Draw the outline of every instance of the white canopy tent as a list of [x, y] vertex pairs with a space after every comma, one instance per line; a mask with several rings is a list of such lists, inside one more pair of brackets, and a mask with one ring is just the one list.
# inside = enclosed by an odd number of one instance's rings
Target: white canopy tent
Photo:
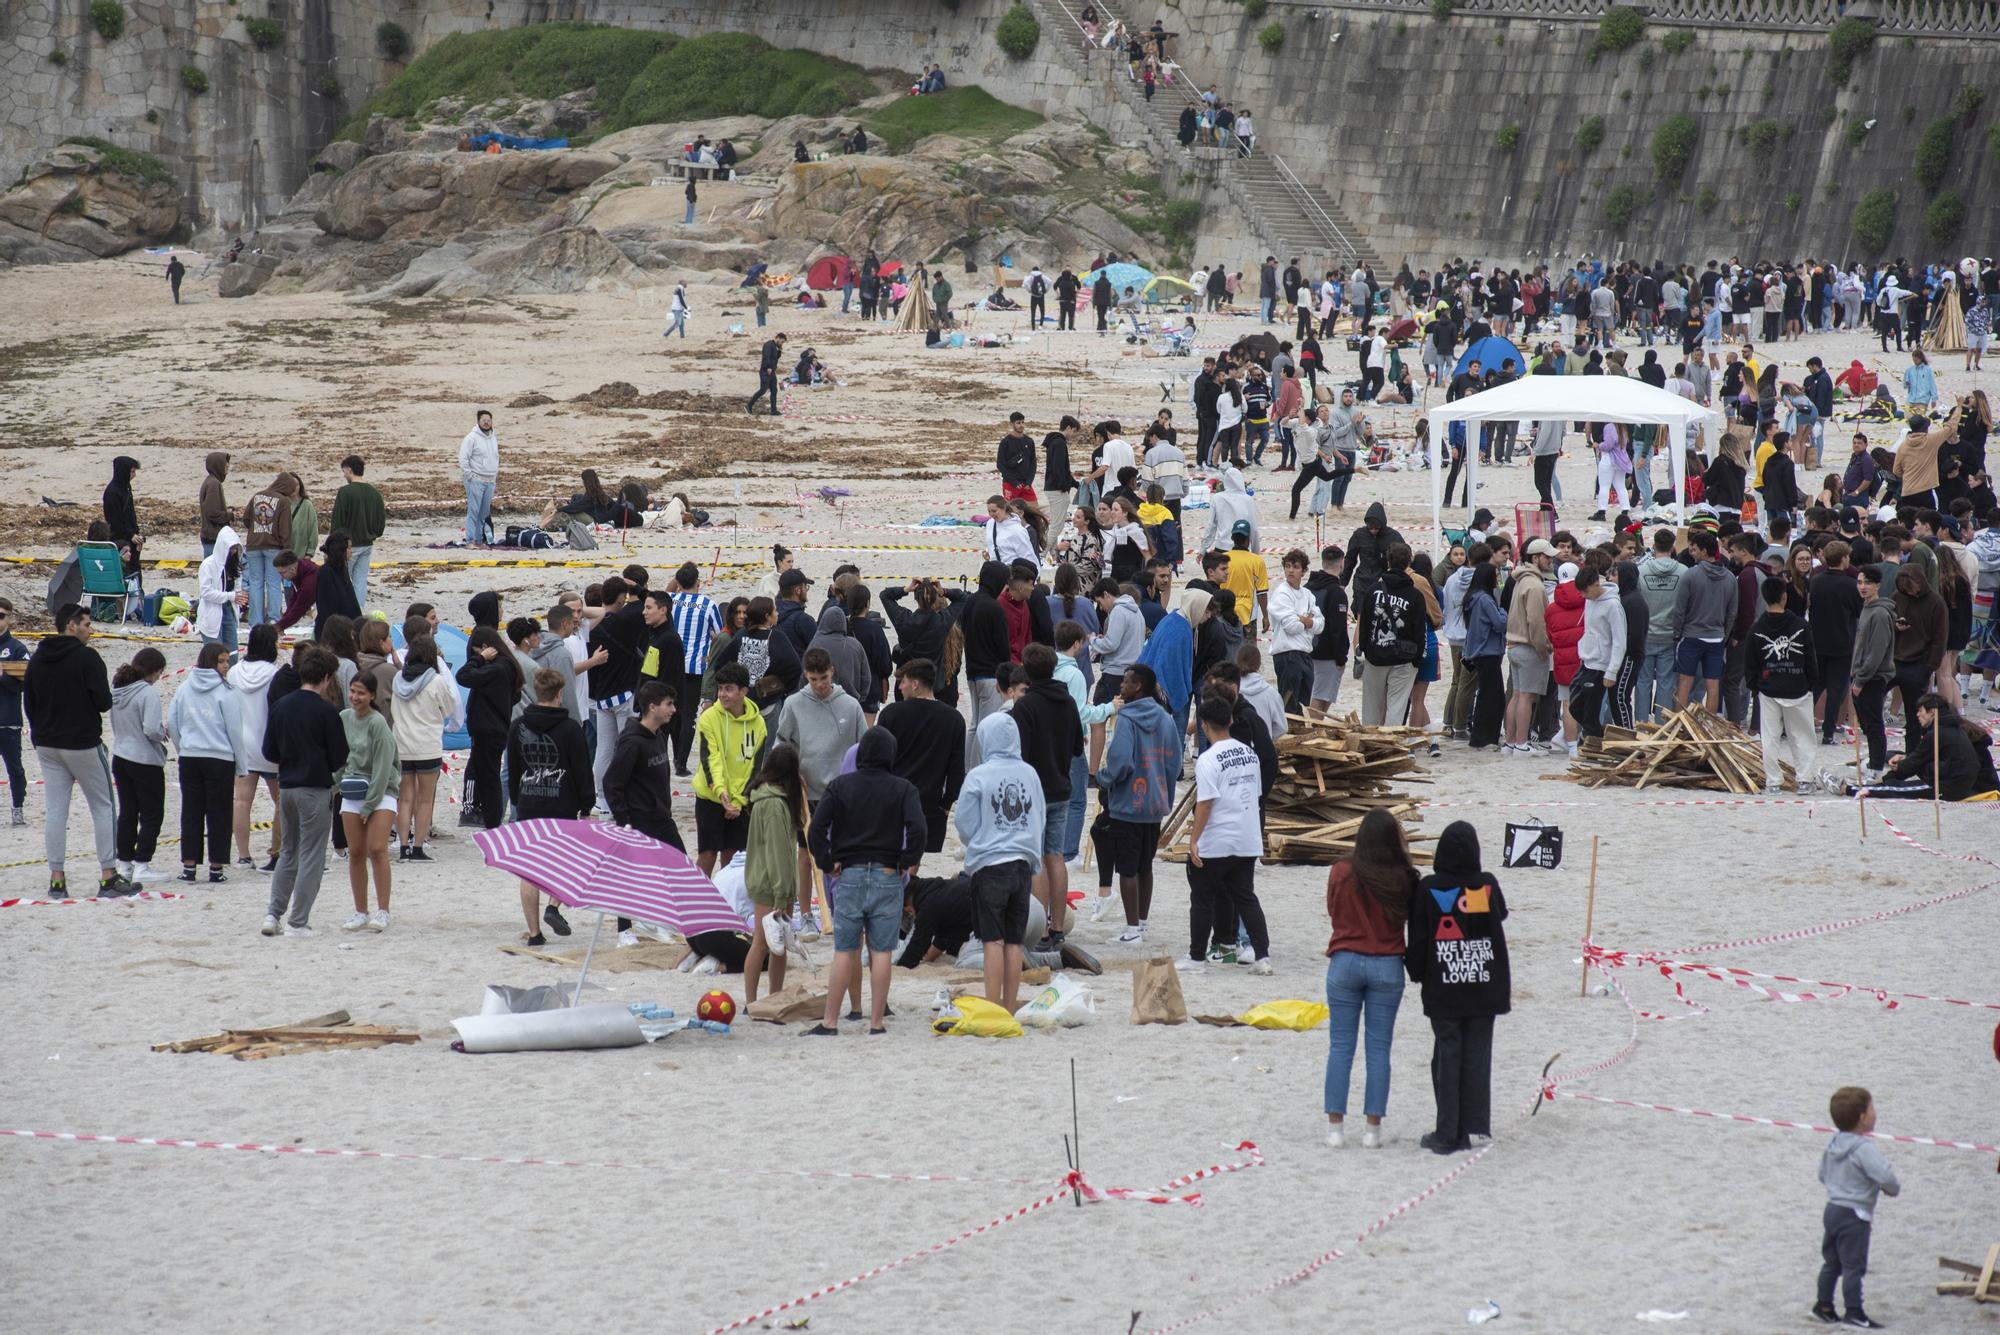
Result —
[[1443, 456], [1450, 422], [1465, 421], [1468, 439], [1466, 466], [1470, 474], [1470, 499], [1476, 504], [1478, 473], [1475, 429], [1485, 422], [1534, 422], [1554, 420], [1666, 426], [1677, 515], [1686, 495], [1685, 461], [1690, 428], [1722, 427], [1723, 413], [1631, 377], [1551, 375], [1525, 375], [1511, 382], [1429, 410], [1433, 521], [1442, 528], [1443, 496]]

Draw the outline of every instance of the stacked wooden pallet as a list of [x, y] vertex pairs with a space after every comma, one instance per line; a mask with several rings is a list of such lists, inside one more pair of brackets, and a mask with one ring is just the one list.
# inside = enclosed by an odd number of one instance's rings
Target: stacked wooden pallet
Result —
[[[1407, 826], [1406, 832], [1414, 842], [1418, 810], [1414, 797], [1391, 781], [1426, 782], [1414, 752], [1429, 741], [1422, 729], [1362, 725], [1354, 715], [1288, 714], [1288, 732], [1274, 743], [1279, 756], [1279, 775], [1264, 805], [1265, 862], [1324, 864], [1349, 854], [1362, 819], [1373, 809], [1387, 809]], [[1184, 862], [1195, 797], [1194, 784], [1186, 783], [1162, 831], [1162, 857]], [[1427, 862], [1429, 854], [1412, 847], [1412, 857]]]
[[257, 1028], [228, 1029], [202, 1037], [152, 1045], [151, 1050], [180, 1053], [205, 1052], [232, 1056], [244, 1062], [303, 1052], [376, 1047], [420, 1041], [418, 1032], [373, 1025], [355, 1025], [348, 1011], [342, 1010], [286, 1025]]
[[[1763, 758], [1759, 742], [1725, 720], [1692, 703], [1659, 724], [1641, 723], [1636, 731], [1608, 726], [1601, 740], [1586, 741], [1564, 777], [1586, 786], [1679, 787], [1752, 795], [1764, 792]], [[1789, 766], [1782, 767], [1788, 780], [1793, 777]]]

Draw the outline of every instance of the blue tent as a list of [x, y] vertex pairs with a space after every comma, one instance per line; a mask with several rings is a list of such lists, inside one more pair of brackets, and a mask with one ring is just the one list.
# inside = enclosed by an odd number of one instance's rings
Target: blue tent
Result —
[[490, 132], [468, 137], [468, 144], [474, 149], [483, 151], [489, 143], [498, 143], [502, 148], [518, 150], [540, 150], [561, 149], [569, 147], [567, 138], [528, 138], [497, 132]]
[[1521, 376], [1527, 374], [1527, 362], [1520, 350], [1507, 338], [1490, 336], [1469, 345], [1462, 353], [1453, 371], [1454, 377], [1465, 372], [1470, 362], [1475, 359], [1481, 362], [1483, 371], [1498, 371], [1504, 359], [1511, 358], [1514, 363], [1514, 373]]
[[1116, 296], [1122, 297], [1125, 287], [1130, 286], [1138, 293], [1143, 293], [1154, 277], [1153, 273], [1136, 264], [1120, 262], [1107, 265], [1101, 270], [1093, 270], [1086, 273], [1082, 280], [1086, 288], [1094, 285], [1099, 271], [1109, 278]]
[[[469, 638], [466, 632], [447, 624], [440, 624], [435, 637], [443, 670], [455, 679], [455, 674], [466, 662], [469, 646]], [[448, 751], [467, 750], [470, 746], [469, 734], [462, 729], [453, 730], [448, 727], [443, 735], [443, 746]], [[404, 636], [400, 625], [392, 626], [392, 640], [399, 651], [404, 648]], [[470, 691], [459, 686], [460, 716], [463, 720]]]

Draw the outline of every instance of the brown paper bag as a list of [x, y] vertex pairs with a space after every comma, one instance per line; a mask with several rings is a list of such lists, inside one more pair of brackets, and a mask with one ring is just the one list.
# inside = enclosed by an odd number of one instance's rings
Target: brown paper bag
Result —
[[782, 1024], [791, 1022], [822, 1019], [827, 995], [824, 991], [812, 992], [802, 987], [789, 986], [778, 992], [762, 997], [747, 1007], [746, 1012], [750, 1019]]
[[1133, 1003], [1131, 1021], [1135, 1025], [1152, 1023], [1174, 1025], [1185, 1023], [1188, 1017], [1177, 973], [1171, 960], [1162, 958], [1141, 961], [1135, 966], [1133, 976]]

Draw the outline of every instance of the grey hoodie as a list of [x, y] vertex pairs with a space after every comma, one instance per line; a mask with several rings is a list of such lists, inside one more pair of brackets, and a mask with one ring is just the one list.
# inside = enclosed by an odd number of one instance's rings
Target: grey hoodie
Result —
[[110, 714], [113, 736], [112, 756], [134, 763], [152, 766], [164, 766], [166, 734], [163, 723], [158, 685], [141, 679], [113, 689], [113, 703]]
[[1888, 680], [1894, 675], [1895, 611], [1893, 599], [1886, 585], [1864, 605], [1858, 620], [1852, 660], [1852, 680], [1859, 684]]
[[835, 683], [857, 702], [869, 701], [871, 709], [878, 696], [874, 689], [874, 679], [864, 647], [847, 633], [847, 615], [841, 607], [832, 604], [819, 613], [817, 633], [807, 646], [807, 653], [813, 648], [824, 648], [831, 657]]
[[1101, 657], [1101, 670], [1108, 675], [1121, 676], [1137, 659], [1144, 647], [1147, 636], [1144, 619], [1134, 598], [1122, 593], [1116, 598], [1102, 635], [1090, 637], [1090, 649]]
[[[548, 668], [559, 673], [564, 681], [561, 705], [579, 725], [584, 722], [585, 716], [576, 684], [575, 659], [562, 639], [549, 636], [545, 632], [542, 643], [533, 651], [531, 657], [535, 668]], [[531, 689], [532, 671], [528, 675]]]
[[1273, 740], [1284, 735], [1288, 729], [1282, 697], [1270, 681], [1260, 674], [1246, 674], [1238, 685], [1241, 698], [1254, 709], [1265, 725]]
[[1827, 1188], [1829, 1204], [1848, 1208], [1863, 1220], [1871, 1220], [1880, 1193], [1894, 1197], [1900, 1194], [1900, 1183], [1885, 1155], [1867, 1138], [1854, 1132], [1836, 1132], [1823, 1152], [1817, 1177]]
[[1674, 612], [1677, 592], [1688, 568], [1674, 559], [1655, 555], [1638, 564], [1639, 589], [1648, 610], [1647, 641], [1648, 652], [1655, 652], [1672, 645], [1674, 637]]
[[964, 867], [968, 873], [1014, 860], [1037, 867], [1042, 855], [1042, 830], [1047, 816], [1043, 789], [1035, 770], [1022, 757], [1018, 727], [1010, 714], [1001, 711], [981, 720], [976, 731], [982, 762], [967, 773], [954, 810], [954, 821], [962, 844]]
[[1738, 596], [1738, 577], [1721, 561], [1701, 560], [1686, 571], [1676, 592], [1671, 622], [1672, 638], [1678, 640], [1685, 638], [1713, 641], [1726, 640], [1735, 621]]
[[777, 728], [777, 742], [791, 745], [799, 752], [801, 772], [809, 801], [818, 801], [833, 778], [838, 777], [847, 748], [858, 745], [866, 726], [859, 703], [836, 683], [827, 699], [821, 699], [808, 685], [788, 698]]
[[233, 761], [238, 775], [243, 774], [245, 758], [241, 750], [241, 699], [216, 670], [196, 668], [175, 693], [167, 712], [167, 722], [178, 753], [182, 759], [207, 758]]

